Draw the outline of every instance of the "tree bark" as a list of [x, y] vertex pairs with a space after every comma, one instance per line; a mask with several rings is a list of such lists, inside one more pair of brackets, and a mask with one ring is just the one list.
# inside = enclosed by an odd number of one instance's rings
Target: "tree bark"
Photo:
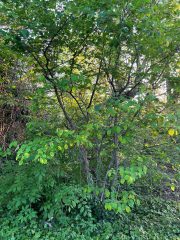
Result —
[[85, 147], [84, 146], [80, 146], [79, 150], [80, 154], [80, 158], [83, 168], [83, 172], [85, 176], [86, 180], [88, 184], [92, 183], [92, 177], [90, 171], [89, 162], [87, 154], [87, 151]]

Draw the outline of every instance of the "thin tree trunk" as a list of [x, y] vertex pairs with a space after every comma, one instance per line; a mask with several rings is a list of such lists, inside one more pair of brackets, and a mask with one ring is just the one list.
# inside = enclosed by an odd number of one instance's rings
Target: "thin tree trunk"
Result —
[[[117, 132], [115, 132], [113, 138], [114, 148], [112, 152], [112, 158], [114, 165], [114, 167], [116, 171], [116, 173], [112, 182], [112, 186], [116, 185], [118, 177], [117, 175], [118, 175], [119, 162], [120, 162], [118, 154], [118, 144], [119, 144], [118, 140], [118, 136]], [[114, 121], [114, 126], [117, 126], [118, 120], [117, 116], [115, 116]]]
[[74, 130], [75, 128], [75, 126], [72, 121], [67, 112], [65, 108], [65, 106], [64, 106], [58, 91], [57, 87], [54, 85], [54, 91], [60, 107], [62, 110], [66, 120], [70, 128], [70, 129]]
[[80, 152], [80, 159], [83, 167], [83, 171], [87, 182], [89, 185], [92, 181], [92, 177], [90, 171], [89, 162], [87, 154], [87, 151], [85, 147], [84, 146], [80, 146], [79, 150]]
[[[86, 180], [88, 184], [91, 182], [92, 182], [92, 178], [90, 173], [89, 162], [87, 155], [87, 151], [85, 147], [84, 146], [80, 146], [79, 150], [80, 158], [81, 163], [83, 167], [83, 172], [85, 176]], [[56, 95], [58, 102], [64, 114], [66, 120], [70, 128], [70, 129], [75, 130], [76, 128], [76, 127], [71, 119], [68, 114], [63, 104], [60, 96], [58, 92], [58, 90], [56, 86], [54, 86], [55, 95]]]
[[[118, 135], [115, 131], [113, 139], [115, 147], [113, 151], [113, 155], [116, 171], [118, 169], [119, 165], [118, 149], [118, 143], [119, 145], [118, 139]], [[115, 116], [114, 122], [114, 126], [117, 126], [117, 122], [118, 122], [117, 116]]]

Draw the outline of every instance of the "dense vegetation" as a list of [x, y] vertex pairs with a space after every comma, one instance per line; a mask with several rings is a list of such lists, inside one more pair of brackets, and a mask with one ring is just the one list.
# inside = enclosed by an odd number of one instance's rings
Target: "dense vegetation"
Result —
[[63, 0], [8, 0], [0, 2], [1, 19], [0, 40], [0, 145], [0, 239], [5, 240], [59, 240], [103, 240], [107, 239], [120, 240], [146, 239], [153, 240], [179, 240], [179, 180], [180, 126], [178, 121], [180, 116], [179, 101], [180, 86], [179, 81], [178, 29], [179, 21], [179, 3], [171, 0]]

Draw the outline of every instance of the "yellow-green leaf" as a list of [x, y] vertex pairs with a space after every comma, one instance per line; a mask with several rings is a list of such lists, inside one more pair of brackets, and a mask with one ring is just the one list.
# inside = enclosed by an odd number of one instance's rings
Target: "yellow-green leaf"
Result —
[[66, 144], [65, 143], [64, 147], [67, 151], [68, 148], [68, 145]]
[[26, 152], [24, 155], [25, 158], [29, 158], [30, 154]]
[[125, 210], [126, 210], [127, 213], [130, 213], [131, 211], [130, 207], [128, 205]]
[[175, 130], [171, 128], [171, 129], [168, 130], [168, 134], [171, 136], [173, 136], [175, 134]]
[[40, 158], [39, 161], [41, 164], [47, 164], [47, 159]]
[[175, 186], [173, 185], [171, 185], [171, 190], [174, 191], [175, 191]]

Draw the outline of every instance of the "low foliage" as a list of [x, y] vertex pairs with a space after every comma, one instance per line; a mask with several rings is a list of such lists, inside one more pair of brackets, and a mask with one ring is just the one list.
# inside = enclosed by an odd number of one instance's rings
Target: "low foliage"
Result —
[[[0, 236], [3, 240], [46, 239], [83, 239], [88, 240], [115, 239], [150, 239], [154, 240], [159, 239], [165, 240], [166, 239], [178, 239], [179, 230], [178, 225], [179, 220], [178, 215], [178, 210], [179, 206], [174, 201], [167, 201], [149, 196], [144, 197], [139, 194], [139, 198], [141, 201], [141, 206], [136, 205], [130, 214], [128, 210], [123, 213], [110, 211], [110, 205], [113, 209], [115, 202], [107, 206], [101, 203], [90, 187], [80, 187], [79, 185], [68, 182], [61, 173], [61, 169], [52, 166], [37, 164], [28, 164], [20, 166], [13, 163], [4, 167], [3, 173], [1, 173], [0, 202], [0, 209], [1, 213], [0, 222], [1, 229]], [[108, 199], [110, 193], [106, 192]]]

